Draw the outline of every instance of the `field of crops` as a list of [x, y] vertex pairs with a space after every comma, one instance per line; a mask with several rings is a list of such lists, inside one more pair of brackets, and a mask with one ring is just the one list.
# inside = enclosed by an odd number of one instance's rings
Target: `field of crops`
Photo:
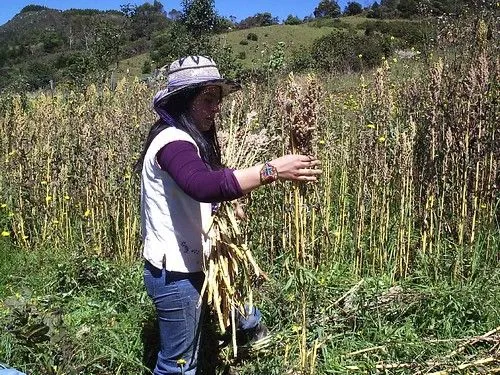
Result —
[[[240, 224], [245, 240], [269, 280], [253, 284], [254, 302], [258, 304], [272, 333], [262, 348], [252, 348], [235, 359], [227, 348], [205, 366], [224, 374], [229, 364], [241, 374], [316, 374], [377, 373], [438, 374], [500, 372], [500, 304], [499, 93], [499, 44], [494, 25], [479, 21], [462, 31], [461, 40], [469, 49], [383, 62], [379, 69], [358, 75], [351, 87], [339, 89], [332, 77], [289, 75], [263, 85], [250, 84], [225, 102], [218, 127], [227, 160], [239, 160], [239, 167], [292, 151], [314, 153], [322, 160], [323, 175], [318, 183], [305, 185], [281, 183], [262, 188], [243, 199], [249, 219]], [[0, 360], [31, 374], [147, 374], [157, 346], [153, 310], [142, 285], [141, 250], [139, 227], [139, 178], [132, 170], [150, 125], [155, 119], [149, 104], [156, 88], [124, 80], [114, 90], [91, 85], [81, 92], [65, 90], [29, 95], [4, 95], [0, 97], [0, 301]]]

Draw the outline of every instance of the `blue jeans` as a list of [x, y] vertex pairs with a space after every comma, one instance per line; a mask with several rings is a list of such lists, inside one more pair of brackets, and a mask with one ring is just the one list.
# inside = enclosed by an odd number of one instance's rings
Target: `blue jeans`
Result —
[[[167, 271], [163, 269], [158, 269], [146, 261], [144, 269], [144, 280], [147, 292], [152, 299], [156, 309], [160, 334], [160, 350], [154, 371], [154, 375], [180, 374], [195, 375], [197, 370], [203, 319], [206, 308], [206, 303], [199, 304], [201, 290], [204, 280], [204, 272], [190, 273], [183, 273]], [[260, 311], [254, 307], [253, 314], [238, 319], [238, 328], [244, 330], [255, 328], [261, 319]], [[182, 359], [183, 364], [179, 363]]]

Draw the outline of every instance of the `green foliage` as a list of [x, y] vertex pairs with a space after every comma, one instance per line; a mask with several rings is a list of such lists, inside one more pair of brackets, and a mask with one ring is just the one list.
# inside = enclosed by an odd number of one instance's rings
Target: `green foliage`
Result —
[[238, 24], [238, 28], [245, 29], [255, 27], [271, 26], [279, 23], [277, 17], [273, 17], [271, 13], [267, 12], [263, 13], [258, 13], [252, 16], [248, 17], [244, 19]]
[[313, 45], [311, 54], [317, 68], [329, 72], [343, 72], [352, 70], [358, 71], [364, 68], [370, 68], [379, 65], [382, 61], [382, 57], [389, 56], [392, 51], [392, 47], [386, 38], [379, 36], [369, 37], [347, 32], [334, 32], [315, 41]]
[[352, 16], [357, 15], [362, 13], [363, 11], [362, 5], [357, 2], [353, 1], [355, 2], [348, 2], [346, 7], [344, 11], [344, 15], [348, 16]]
[[[72, 16], [97, 16], [103, 13], [103, 12], [97, 9], [76, 9], [72, 8], [64, 11], [64, 14]], [[119, 14], [119, 12], [115, 11], [111, 11], [111, 12]]]
[[44, 63], [40, 61], [34, 60], [35, 61], [28, 62], [25, 69], [23, 73], [25, 77], [26, 83], [31, 90], [34, 90], [43, 87], [48, 87], [50, 82], [54, 77], [55, 72], [53, 67], [48, 64]]
[[188, 32], [195, 38], [197, 38], [208, 34], [214, 32], [217, 23], [217, 19], [214, 2], [213, 0], [183, 0], [182, 4], [183, 6], [183, 11], [182, 22]]
[[238, 43], [241, 45], [248, 45], [249, 43], [247, 39], [243, 39]]
[[476, 10], [490, 8], [495, 6], [493, 1], [479, 2], [472, 4], [464, 0], [433, 0], [424, 2], [420, 2], [415, 0], [382, 0], [380, 4], [377, 1], [373, 3], [366, 17], [379, 19], [398, 18], [404, 18], [433, 17], [448, 14], [460, 14], [467, 11], [469, 7]]
[[424, 21], [414, 21], [410, 22], [401, 20], [395, 20], [390, 22], [378, 21], [367, 21], [358, 25], [359, 28], [365, 28], [365, 35], [371, 35], [376, 32], [397, 38], [404, 42], [404, 46], [400, 47], [420, 47], [426, 44], [430, 39], [434, 39], [436, 31], [435, 27], [432, 23]]
[[39, 5], [38, 5], [31, 4], [26, 6], [21, 9], [20, 13], [35, 12], [49, 9], [48, 7]]
[[298, 17], [291, 14], [289, 14], [287, 18], [284, 20], [284, 24], [287, 25], [298, 25], [302, 23], [302, 22]]
[[213, 0], [183, 0], [183, 7], [184, 11], [179, 21], [175, 21], [166, 31], [156, 35], [153, 39], [151, 58], [157, 67], [160, 67], [168, 64], [179, 57], [191, 55], [199, 55], [214, 56], [214, 52], [216, 48], [216, 43], [210, 38], [214, 33], [217, 22], [217, 17], [214, 6]]
[[312, 56], [310, 47], [302, 46], [302, 48], [293, 49], [291, 53], [289, 65], [291, 71], [296, 72], [302, 72], [308, 70], [312, 70], [315, 64]]
[[151, 61], [149, 60], [145, 60], [142, 69], [142, 74], [150, 74], [152, 72], [152, 68]]
[[[143, 294], [141, 263], [132, 267], [108, 262], [96, 257], [66, 254], [58, 251], [41, 249], [28, 254], [18, 248], [6, 255], [0, 242], [0, 255], [4, 255], [1, 264], [10, 267], [0, 278], [0, 294], [2, 301], [0, 312], [0, 325], [4, 328], [0, 334], [0, 356], [2, 360], [23, 371], [44, 374], [79, 373], [99, 374], [110, 373], [141, 373], [145, 370], [141, 357], [151, 354], [152, 342], [142, 342], [141, 337], [142, 325], [149, 321], [151, 306]], [[36, 272], [30, 272], [30, 278], [17, 277], [25, 272], [22, 261], [37, 265]], [[8, 284], [9, 290], [1, 289]]]
[[319, 28], [328, 27], [338, 29], [353, 29], [353, 27], [350, 23], [346, 22], [339, 18], [328, 18], [324, 17], [326, 18], [321, 18], [315, 19], [309, 22], [308, 23], [307, 25], [311, 27]]
[[401, 0], [399, 4], [397, 5], [397, 9], [403, 18], [411, 18], [417, 16], [419, 13], [418, 5], [417, 1], [413, 0]]
[[227, 32], [235, 28], [236, 26], [234, 22], [231, 19], [224, 17], [217, 16], [216, 26], [215, 27], [214, 32], [218, 33]]
[[253, 33], [248, 33], [247, 35], [247, 39], [253, 41], [257, 41], [258, 39], [258, 38], [257, 34]]
[[208, 35], [202, 35], [197, 38], [193, 38], [187, 29], [186, 26], [180, 23], [176, 23], [165, 32], [154, 37], [151, 54], [151, 58], [155, 63], [156, 66], [160, 67], [168, 64], [180, 57], [191, 55], [206, 55], [211, 56], [214, 46]]
[[122, 11], [129, 21], [130, 33], [129, 37], [131, 41], [137, 40], [143, 38], [148, 38], [155, 32], [163, 30], [168, 26], [170, 22], [165, 16], [163, 6], [160, 1], [154, 0], [153, 4], [145, 3], [139, 6], [132, 6], [129, 4], [122, 6]]
[[267, 70], [271, 73], [275, 73], [279, 72], [284, 69], [285, 65], [285, 45], [283, 42], [279, 42], [274, 48], [269, 56], [268, 60], [266, 64]]
[[232, 48], [229, 46], [225, 46], [218, 44], [214, 44], [211, 51], [212, 55], [216, 61], [218, 66], [219, 70], [223, 76], [232, 79], [237, 79], [241, 75], [242, 69], [241, 63], [233, 57], [234, 55]]
[[64, 39], [62, 35], [54, 32], [48, 32], [43, 35], [42, 44], [43, 42], [43, 51], [46, 53], [53, 53], [56, 51], [61, 49], [61, 48], [64, 44]]
[[315, 17], [315, 18], [319, 18], [328, 17], [333, 18], [337, 17], [341, 15], [341, 11], [340, 7], [337, 2], [338, 1], [332, 0], [321, 0], [317, 7], [315, 9], [313, 13]]
[[237, 58], [241, 60], [242, 60], [246, 59], [246, 55], [245, 51], [242, 51], [238, 53]]

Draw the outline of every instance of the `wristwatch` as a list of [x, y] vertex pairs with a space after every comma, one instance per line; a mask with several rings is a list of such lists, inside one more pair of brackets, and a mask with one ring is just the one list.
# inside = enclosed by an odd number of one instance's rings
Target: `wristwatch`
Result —
[[277, 168], [268, 162], [265, 162], [261, 170], [260, 171], [260, 181], [262, 185], [268, 184], [277, 180], [278, 178], [278, 173]]

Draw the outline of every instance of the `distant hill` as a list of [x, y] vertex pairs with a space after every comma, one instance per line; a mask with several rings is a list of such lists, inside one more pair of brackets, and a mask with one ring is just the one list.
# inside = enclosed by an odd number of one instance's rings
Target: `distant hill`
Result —
[[133, 18], [120, 11], [102, 11], [91, 9], [72, 9], [64, 11], [37, 6], [28, 6], [6, 23], [0, 27], [0, 88], [14, 84], [19, 86], [36, 87], [51, 80], [61, 80], [73, 78], [99, 68], [98, 64], [115, 65], [121, 60], [149, 52], [152, 33], [156, 30], [161, 30], [167, 27], [171, 22], [163, 13], [162, 9], [150, 9], [152, 5], [146, 4], [148, 17]]
[[[0, 28], [0, 89], [7, 87], [30, 89], [47, 86], [49, 81], [60, 82], [77, 79], [93, 71], [104, 72], [109, 69], [115, 70], [118, 76], [125, 75], [140, 76], [147, 70], [154, 38], [175, 24], [167, 15], [159, 1], [152, 5], [148, 3], [119, 11], [102, 11], [91, 9], [72, 9], [64, 11], [40, 6], [28, 6]], [[279, 24], [241, 29], [225, 20], [221, 24], [230, 31], [217, 33], [214, 37], [224, 46], [230, 47], [234, 59], [245, 69], [260, 68], [279, 47], [288, 59], [294, 54], [307, 53], [315, 41], [335, 31], [348, 32], [352, 34], [365, 35], [376, 33], [394, 36], [408, 41], [415, 36], [415, 21], [405, 20], [378, 20], [367, 17], [365, 12], [361, 15], [313, 19], [293, 25]], [[245, 26], [259, 18], [248, 17], [245, 21]]]

